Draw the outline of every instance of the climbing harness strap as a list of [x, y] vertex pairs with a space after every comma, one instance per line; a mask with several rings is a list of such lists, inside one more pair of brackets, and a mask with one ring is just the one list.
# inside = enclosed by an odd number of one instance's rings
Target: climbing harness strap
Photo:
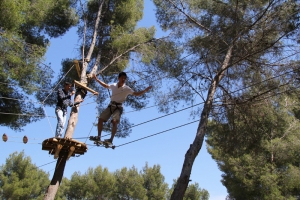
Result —
[[[120, 112], [120, 116], [122, 114], [123, 110], [122, 103], [118, 103], [114, 101], [111, 101], [108, 107], [110, 108], [111, 115], [112, 114], [118, 109]], [[114, 109], [112, 108], [115, 107]]]

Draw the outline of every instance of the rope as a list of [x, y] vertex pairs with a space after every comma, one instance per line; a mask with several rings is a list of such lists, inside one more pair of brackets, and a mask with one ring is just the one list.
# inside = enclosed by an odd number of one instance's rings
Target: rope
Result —
[[[33, 116], [40, 117], [45, 117], [45, 115], [40, 115], [30, 114], [16, 113], [12, 113], [0, 112], [0, 114], [14, 115], [25, 116], [31, 116], [35, 117]], [[52, 116], [48, 116], [46, 117], [57, 118], [53, 116]]]
[[73, 64], [72, 67], [68, 70], [67, 74], [66, 72], [65, 74], [56, 85], [51, 91], [49, 94], [42, 103], [43, 105], [44, 103], [47, 99], [52, 93], [60, 83], [72, 69], [74, 66]]
[[0, 99], [6, 99], [11, 100], [22, 101], [26, 101], [34, 103], [43, 104], [41, 102], [29, 100], [22, 99], [18, 99], [6, 97], [0, 97]]
[[199, 122], [200, 118], [199, 120], [194, 120], [196, 121], [191, 122], [175, 127], [169, 129], [153, 134], [137, 139], [126, 143], [120, 144], [122, 145], [114, 146], [117, 147], [124, 146], [128, 144], [136, 142], [150, 137], [155, 136], [159, 134], [167, 132], [181, 127], [186, 126], [193, 123], [198, 122]]
[[92, 125], [92, 126], [89, 133], [88, 132], [88, 136], [86, 137], [85, 144], [87, 140], [88, 139], [91, 132], [93, 128], [95, 123], [96, 123], [97, 118], [96, 118], [93, 124]]
[[[55, 135], [55, 133], [50, 122], [49, 118], [47, 117], [47, 120], [49, 124], [53, 135]], [[46, 116], [47, 116], [47, 115], [46, 110], [44, 106], [42, 106]]]
[[22, 88], [32, 88], [36, 90], [36, 91], [40, 91], [38, 90], [43, 91], [49, 91], [46, 89], [40, 89], [34, 86], [19, 86], [18, 84], [14, 84], [10, 83], [0, 82], [0, 84], [3, 84], [11, 86], [18, 86]]

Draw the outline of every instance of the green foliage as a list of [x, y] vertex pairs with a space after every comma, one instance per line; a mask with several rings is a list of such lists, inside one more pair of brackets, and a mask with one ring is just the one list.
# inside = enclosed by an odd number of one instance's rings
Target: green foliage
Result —
[[[209, 200], [209, 194], [207, 190], [203, 189], [200, 188], [198, 182], [189, 184], [186, 190], [184, 195], [183, 200]], [[172, 193], [175, 187], [177, 180], [176, 181], [174, 178], [172, 187], [168, 192], [168, 198], [166, 199], [170, 199]]]
[[94, 169], [88, 169], [88, 170], [85, 174], [81, 175], [80, 173], [76, 172], [72, 175], [71, 179], [68, 184], [68, 188], [65, 192], [65, 196], [66, 195], [68, 199], [108, 199], [111, 195], [114, 190], [115, 180], [112, 174], [108, 171], [107, 167], [103, 169], [100, 165]]
[[161, 174], [159, 165], [154, 165], [153, 167], [149, 167], [147, 162], [146, 165], [143, 169], [141, 174], [144, 180], [143, 186], [147, 191], [146, 195], [148, 198], [148, 200], [156, 200], [165, 199], [167, 191], [168, 191], [168, 186], [164, 181], [164, 176]]
[[[173, 101], [168, 105], [171, 107], [178, 105], [174, 101], [183, 101], [191, 103], [200, 96], [202, 99], [206, 99], [199, 91], [208, 90], [215, 77], [221, 75], [219, 70], [224, 63], [224, 60], [230, 46], [232, 46], [232, 53], [229, 58], [229, 66], [219, 84], [223, 87], [217, 88], [220, 97], [223, 93], [222, 88], [228, 91], [239, 86], [246, 87], [254, 82], [250, 79], [244, 82], [245, 75], [256, 72], [268, 73], [271, 67], [276, 71], [273, 76], [284, 70], [281, 66], [292, 69], [291, 64], [298, 59], [294, 57], [286, 58], [284, 53], [289, 44], [297, 49], [297, 35], [299, 31], [299, 4], [294, 1], [237, 1], [212, 1], [208, 0], [174, 1], [154, 0], [156, 7], [156, 15], [158, 22], [163, 29], [172, 33], [170, 36], [156, 43], [156, 48], [157, 52], [155, 58], [151, 63], [151, 67], [154, 67], [166, 76], [170, 80], [174, 80], [170, 86], [168, 95], [174, 97]], [[157, 95], [157, 100], [160, 101], [167, 97], [161, 95]], [[273, 66], [268, 65], [275, 60], [280, 60]], [[168, 111], [165, 104], [161, 111]], [[178, 95], [171, 95], [179, 89]], [[296, 51], [291, 51], [288, 55], [293, 55]], [[155, 72], [152, 77], [157, 76], [157, 71], [151, 70]], [[161, 90], [165, 90], [165, 86]]]
[[143, 185], [144, 180], [143, 179], [139, 174], [136, 168], [134, 167], [128, 169], [124, 167], [120, 170], [118, 170], [113, 174], [115, 174], [116, 184], [115, 183], [116, 189], [113, 195], [113, 198], [120, 199], [137, 199], [146, 200], [147, 198], [146, 194], [147, 192]]
[[200, 188], [198, 183], [193, 184], [189, 185], [186, 191], [184, 196], [184, 200], [208, 200], [209, 198], [209, 194], [207, 190], [203, 189]]
[[9, 127], [15, 130], [20, 130], [24, 126], [43, 117], [42, 109], [39, 104], [35, 104], [29, 101], [29, 99], [35, 99], [39, 101], [43, 101], [47, 95], [52, 85], [51, 80], [53, 75], [53, 71], [42, 63], [44, 55], [49, 44], [49, 40], [46, 36], [55, 37], [62, 36], [69, 28], [78, 22], [72, 7], [74, 2], [67, 0], [60, 0], [56, 1], [48, 0], [44, 1], [40, 0], [35, 1], [23, 0], [10, 1], [5, 0], [0, 2], [0, 80], [1, 84], [0, 97], [0, 112], [12, 113], [17, 115], [1, 115], [0, 120], [0, 125]]
[[46, 191], [47, 185], [49, 181], [48, 176], [45, 172], [39, 169], [33, 164], [31, 162], [30, 158], [24, 156], [24, 152], [19, 153], [15, 152], [6, 159], [6, 163], [0, 167], [0, 198], [4, 200], [16, 199], [20, 200], [35, 199], [43, 199], [44, 193]]
[[79, 172], [75, 172], [72, 176], [70, 181], [66, 180], [63, 181], [62, 185], [65, 189], [62, 191], [67, 199], [130, 199], [161, 200], [167, 198], [168, 186], [164, 181], [164, 176], [161, 174], [159, 165], [155, 165], [150, 168], [147, 163], [140, 173], [135, 167], [127, 168], [125, 167], [112, 173], [109, 172], [107, 168], [103, 168], [99, 166], [94, 169], [90, 168], [87, 172], [81, 175]]
[[213, 120], [209, 126], [209, 132], [207, 141], [209, 152], [217, 162], [220, 170], [224, 172], [222, 182], [226, 187], [231, 198], [238, 199], [297, 199], [300, 193], [299, 160], [299, 155], [298, 151], [300, 138], [298, 132], [300, 124], [293, 113], [293, 110], [299, 110], [299, 104], [293, 96], [281, 96], [248, 105], [239, 104], [225, 108], [227, 123], [220, 123]]
[[[103, 74], [107, 75], [111, 72], [122, 71], [127, 67], [129, 60], [130, 52], [151, 53], [152, 45], [143, 45], [129, 51], [128, 50], [139, 44], [145, 43], [154, 38], [155, 30], [154, 26], [148, 29], [144, 28], [140, 28], [136, 29], [137, 22], [142, 19], [144, 6], [143, 0], [124, 0], [118, 1], [112, 0], [114, 1], [105, 1], [101, 11], [102, 15], [100, 24], [98, 31], [99, 36], [96, 42], [96, 47], [93, 55], [94, 59], [99, 52], [101, 55], [100, 68], [109, 64], [116, 56], [124, 54], [111, 65]], [[99, 2], [94, 0], [90, 0], [88, 4], [86, 13], [87, 25], [87, 42], [86, 46], [89, 47], [94, 27], [96, 13], [98, 12]], [[83, 24], [79, 29], [80, 35], [82, 37]]]

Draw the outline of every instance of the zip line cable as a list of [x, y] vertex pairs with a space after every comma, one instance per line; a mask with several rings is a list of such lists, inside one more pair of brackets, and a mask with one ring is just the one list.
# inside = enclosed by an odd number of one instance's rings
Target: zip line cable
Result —
[[167, 132], [175, 129], [180, 128], [184, 126], [186, 126], [194, 123], [199, 122], [200, 119], [194, 121], [184, 124], [183, 124], [179, 126], [174, 127], [160, 132], [146, 136], [132, 141], [124, 143], [120, 145], [115, 146], [117, 147], [124, 146], [128, 144], [136, 142], [150, 137], [155, 136], [159, 134]]
[[14, 113], [0, 112], [0, 114], [13, 115], [25, 116], [40, 117], [44, 117], [55, 118], [57, 117], [52, 116], [38, 115], [34, 114], [31, 114], [27, 113], [29, 114], [19, 113]]
[[[155, 136], [159, 134], [167, 132], [181, 127], [197, 122], [199, 122], [200, 119], [193, 121], [179, 126], [171, 128], [172, 129], [168, 129], [164, 131], [163, 131], [153, 134], [137, 139], [129, 142], [124, 143], [120, 145], [114, 146], [117, 147], [123, 146], [125, 145], [139, 141], [150, 137]], [[286, 90], [278, 94], [275, 94], [268, 97], [261, 99], [262, 100], [266, 99], [267, 98], [269, 98], [273, 96], [277, 96], [278, 95], [292, 90], [292, 89], [290, 90]]]

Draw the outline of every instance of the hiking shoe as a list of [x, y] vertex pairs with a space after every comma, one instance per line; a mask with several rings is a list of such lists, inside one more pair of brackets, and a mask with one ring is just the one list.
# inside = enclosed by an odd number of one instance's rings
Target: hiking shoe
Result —
[[110, 139], [105, 139], [104, 142], [112, 144], [112, 140]]
[[90, 136], [90, 139], [93, 140], [100, 141], [100, 137], [98, 136]]

